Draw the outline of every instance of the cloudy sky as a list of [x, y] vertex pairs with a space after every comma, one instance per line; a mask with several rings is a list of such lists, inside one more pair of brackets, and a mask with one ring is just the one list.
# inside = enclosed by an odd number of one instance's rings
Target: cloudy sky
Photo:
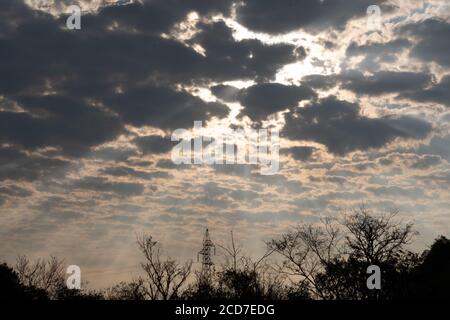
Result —
[[[263, 251], [263, 241], [279, 234], [299, 222], [316, 222], [320, 216], [340, 217], [345, 210], [363, 204], [377, 210], [399, 209], [399, 216], [414, 222], [420, 233], [414, 247], [424, 249], [437, 235], [450, 233], [450, 7], [447, 0], [321, 0], [224, 0], [82, 1], [8, 0], [0, 2], [0, 260], [13, 262], [18, 253], [41, 258], [53, 254], [81, 267], [83, 276], [96, 288], [139, 275], [136, 234], [149, 233], [164, 244], [164, 249], [173, 257], [196, 260], [204, 229], [209, 226], [213, 242], [224, 243], [231, 228], [250, 254]], [[197, 119], [209, 128], [279, 128], [281, 136], [279, 174], [263, 176], [256, 165], [175, 165], [171, 160], [171, 133], [178, 128], [191, 128]], [[75, 3], [82, 8], [81, 30], [67, 30], [67, 6]], [[370, 4], [380, 7], [380, 18], [366, 14]]]

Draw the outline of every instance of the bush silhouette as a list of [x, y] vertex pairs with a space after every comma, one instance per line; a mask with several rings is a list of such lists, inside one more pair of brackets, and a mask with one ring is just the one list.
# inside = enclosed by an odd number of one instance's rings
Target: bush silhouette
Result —
[[412, 294], [412, 298], [429, 299], [450, 299], [450, 295], [449, 291], [450, 285], [450, 240], [442, 236], [440, 238], [436, 239], [429, 250], [424, 252], [423, 257], [423, 261], [414, 271], [411, 280]]
[[5, 263], [0, 264], [0, 300], [14, 300], [18, 299], [23, 300], [44, 300], [48, 299], [47, 293], [43, 290], [32, 287], [25, 286], [21, 283], [17, 274], [14, 270]]

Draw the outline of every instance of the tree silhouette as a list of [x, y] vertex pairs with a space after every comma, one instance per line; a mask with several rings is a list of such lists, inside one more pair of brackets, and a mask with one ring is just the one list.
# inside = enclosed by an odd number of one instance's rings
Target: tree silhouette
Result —
[[183, 265], [179, 264], [176, 260], [168, 258], [163, 260], [161, 256], [161, 246], [150, 236], [144, 236], [138, 238], [138, 245], [146, 260], [141, 265], [147, 276], [146, 288], [147, 290], [147, 295], [153, 300], [159, 299], [163, 300], [176, 299], [180, 297], [180, 290], [187, 280], [191, 272], [192, 262], [187, 262]]
[[323, 219], [320, 226], [315, 226], [311, 224], [300, 225], [291, 231], [282, 235], [280, 239], [273, 239], [267, 243], [268, 248], [281, 255], [284, 259], [282, 265], [278, 265], [278, 272], [286, 275], [292, 281], [298, 281], [298, 287], [309, 290], [314, 297], [326, 298], [321, 286], [317, 283], [318, 275], [323, 272], [325, 267], [338, 257], [340, 251], [339, 246], [341, 237], [339, 227], [333, 223], [330, 219]]
[[22, 284], [16, 271], [11, 268], [5, 263], [0, 264], [0, 300], [48, 300], [48, 295], [44, 290], [32, 287], [28, 287]]
[[[224, 262], [215, 266], [206, 279], [200, 272], [192, 273], [192, 261], [182, 263], [170, 258], [163, 258], [161, 245], [150, 236], [138, 237], [138, 245], [146, 260], [141, 265], [146, 275], [129, 282], [121, 282], [104, 291], [70, 290], [65, 286], [64, 261], [53, 257], [32, 262], [25, 256], [19, 256], [13, 269], [5, 263], [0, 265], [0, 299], [24, 299], [93, 300], [108, 299], [112, 300], [177, 299], [289, 299], [294, 300], [317, 299], [331, 300], [366, 299], [386, 300], [403, 299], [450, 299], [450, 240], [442, 236], [420, 255], [405, 249], [416, 234], [412, 225], [396, 218], [396, 211], [383, 214], [370, 212], [364, 206], [352, 211], [341, 219], [322, 219], [316, 224], [300, 224], [278, 238], [266, 242], [267, 250], [258, 260], [246, 255], [243, 249], [235, 240], [233, 232], [227, 245], [219, 245]], [[377, 265], [381, 271], [381, 290], [372, 290], [367, 287], [367, 268], [371, 265]]]
[[[374, 214], [363, 206], [354, 210], [341, 221], [335, 221], [328, 219], [322, 219], [320, 225], [305, 224], [299, 226], [291, 232], [285, 234], [279, 239], [273, 240], [267, 243], [268, 247], [274, 250], [285, 259], [279, 270], [298, 280], [300, 285], [310, 289], [312, 295], [321, 299], [391, 299], [397, 297], [404, 296], [400, 289], [407, 280], [409, 272], [416, 266], [419, 260], [418, 256], [406, 250], [405, 246], [411, 242], [412, 238], [416, 233], [412, 229], [412, 225], [394, 221], [397, 211], [386, 214]], [[369, 265], [377, 265], [382, 271], [383, 290], [369, 290], [366, 285], [366, 270]]]
[[410, 223], [403, 225], [402, 221], [397, 222], [393, 221], [399, 211], [395, 210], [386, 214], [373, 214], [363, 206], [358, 209], [355, 209], [352, 214], [345, 217], [343, 223], [344, 227], [348, 230], [346, 237], [346, 244], [348, 252], [356, 259], [364, 261], [370, 264], [379, 264], [398, 258], [405, 253], [405, 245], [410, 244], [414, 235], [418, 234], [412, 230], [412, 224]]
[[412, 298], [429, 299], [450, 299], [450, 247], [450, 240], [443, 236], [441, 236], [434, 242], [429, 250], [424, 252], [423, 257], [423, 263], [417, 266], [413, 273], [411, 281], [412, 291]]
[[122, 282], [105, 291], [105, 295], [106, 299], [111, 300], [146, 300], [146, 290], [144, 280], [141, 278], [139, 278], [130, 282]]
[[58, 260], [56, 257], [52, 256], [48, 259], [38, 259], [32, 262], [24, 255], [19, 255], [16, 261], [15, 269], [17, 272], [18, 277], [21, 283], [28, 287], [31, 287], [43, 290], [52, 298], [56, 298], [61, 290], [65, 289], [65, 268], [63, 260]]

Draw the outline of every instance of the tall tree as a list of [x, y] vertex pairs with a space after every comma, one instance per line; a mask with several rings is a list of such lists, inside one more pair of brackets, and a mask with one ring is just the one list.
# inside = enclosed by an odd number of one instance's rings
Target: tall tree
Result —
[[152, 237], [143, 235], [145, 236], [138, 238], [138, 244], [140, 249], [144, 256], [145, 260], [141, 265], [146, 274], [147, 294], [150, 299], [154, 300], [158, 299], [162, 300], [166, 300], [179, 298], [180, 294], [180, 290], [187, 280], [191, 272], [192, 265], [192, 261], [181, 264], [175, 260], [170, 258], [164, 259], [161, 256], [161, 247], [157, 241], [154, 241]]

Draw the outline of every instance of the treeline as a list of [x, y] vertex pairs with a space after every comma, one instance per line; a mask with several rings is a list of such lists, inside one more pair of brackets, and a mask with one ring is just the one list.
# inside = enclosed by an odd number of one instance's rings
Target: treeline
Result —
[[[407, 249], [417, 234], [411, 224], [396, 220], [396, 212], [377, 214], [362, 207], [354, 210], [341, 219], [323, 219], [317, 224], [300, 224], [278, 238], [266, 242], [267, 252], [257, 259], [244, 255], [242, 246], [236, 245], [232, 232], [228, 245], [219, 248], [224, 257], [224, 262], [202, 271], [193, 271], [192, 261], [182, 262], [164, 257], [161, 245], [150, 236], [142, 236], [137, 241], [144, 258], [141, 266], [145, 275], [129, 282], [122, 282], [105, 290], [88, 290], [84, 284], [81, 290], [70, 290], [66, 287], [64, 262], [55, 258], [31, 262], [21, 255], [13, 267], [4, 264], [0, 265], [0, 299], [45, 299], [68, 300], [73, 299], [106, 300], [159, 300], [246, 299], [307, 300], [311, 299], [332, 300], [450, 299], [450, 240], [441, 235], [428, 249], [420, 254]], [[381, 272], [381, 289], [369, 289], [367, 285], [367, 268], [372, 265], [378, 266]]]

